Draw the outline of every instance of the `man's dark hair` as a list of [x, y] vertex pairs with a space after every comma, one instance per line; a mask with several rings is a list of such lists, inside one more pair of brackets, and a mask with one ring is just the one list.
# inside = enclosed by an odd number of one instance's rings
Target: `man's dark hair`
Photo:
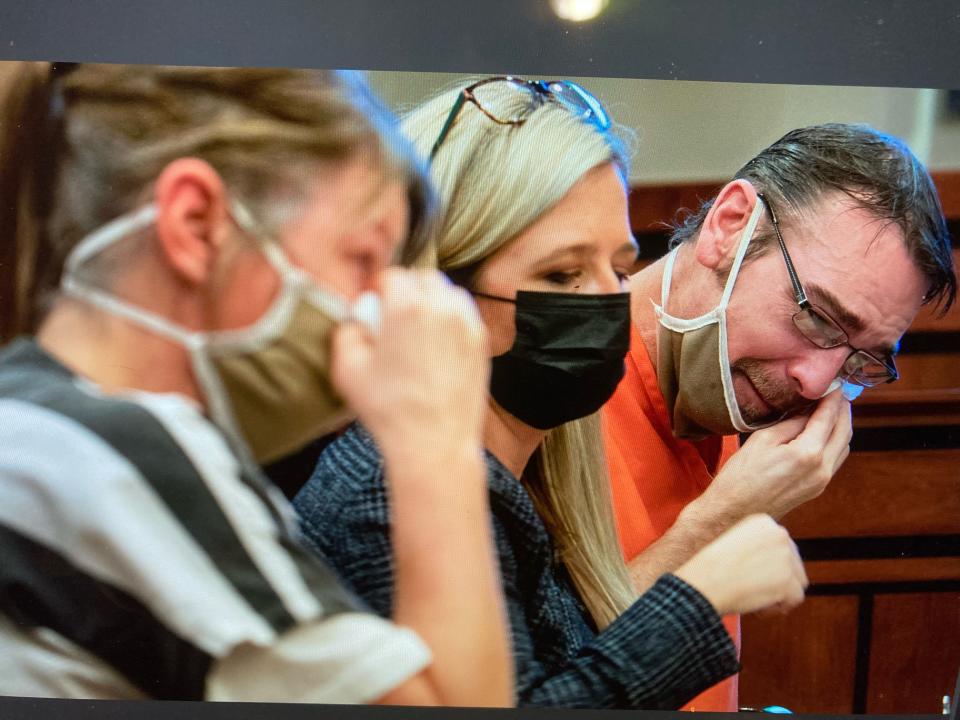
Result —
[[[945, 313], [956, 299], [957, 281], [953, 267], [950, 236], [935, 187], [926, 169], [902, 141], [862, 124], [825, 124], [791, 131], [761, 152], [738, 171], [733, 179], [749, 180], [759, 192], [765, 194], [780, 214], [799, 213], [825, 194], [835, 191], [842, 192], [881, 221], [896, 223], [903, 233], [907, 248], [917, 267], [929, 281], [923, 303], [936, 301]], [[714, 200], [710, 200], [676, 226], [671, 239], [672, 247], [696, 236]], [[776, 237], [771, 232], [756, 234], [747, 256], [764, 253]]]

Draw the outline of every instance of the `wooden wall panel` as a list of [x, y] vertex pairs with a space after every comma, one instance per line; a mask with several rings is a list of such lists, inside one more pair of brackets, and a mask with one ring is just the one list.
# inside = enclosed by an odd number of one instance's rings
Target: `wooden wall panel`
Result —
[[940, 171], [936, 172], [932, 172], [931, 176], [937, 188], [944, 214], [947, 218], [952, 219], [960, 218], [960, 172], [954, 171]]
[[[953, 306], [945, 315], [941, 315], [935, 307], [925, 306], [920, 312], [910, 328], [910, 332], [955, 332], [960, 331], [960, 303]], [[960, 269], [960, 249], [954, 248], [953, 253], [954, 267]], [[960, 243], [960, 238], [954, 237], [954, 244]]]
[[864, 393], [863, 397], [875, 402], [912, 391], [935, 390], [939, 391], [960, 388], [960, 355], [953, 353], [900, 354], [895, 361], [902, 377], [898, 381], [876, 387]]
[[[701, 201], [712, 198], [724, 184], [724, 179], [713, 182], [661, 185], [636, 185], [632, 187], [629, 198], [629, 208], [632, 228], [637, 232], [649, 232], [661, 229], [660, 223], [671, 222], [679, 209], [694, 210], [700, 206]], [[960, 171], [945, 171], [931, 174], [939, 193], [945, 216], [950, 220], [960, 219]]]
[[946, 450], [924, 450], [897, 452], [864, 452], [852, 453], [822, 496], [798, 508], [784, 518], [784, 524], [795, 538], [960, 534], [960, 449]]
[[854, 678], [856, 662], [858, 615], [858, 598], [854, 596], [809, 597], [799, 608], [784, 616], [748, 616], [743, 618], [742, 670], [739, 681], [741, 706], [759, 708], [771, 705], [782, 705], [796, 713], [853, 713]]
[[867, 703], [867, 712], [873, 714], [900, 713], [940, 713], [942, 695], [952, 694], [960, 662], [960, 593], [939, 592], [935, 593], [878, 595], [874, 600], [874, 605]]
[[673, 221], [679, 209], [696, 210], [700, 205], [702, 200], [707, 200], [713, 197], [722, 186], [722, 182], [712, 183], [636, 186], [631, 189], [629, 200], [629, 209], [631, 226], [636, 233], [662, 231], [662, 224]]
[[901, 427], [947, 425], [960, 425], [960, 387], [946, 387], [948, 388], [917, 390], [892, 390], [880, 395], [874, 395], [870, 392], [865, 393], [854, 403], [853, 418], [855, 428], [878, 427]]

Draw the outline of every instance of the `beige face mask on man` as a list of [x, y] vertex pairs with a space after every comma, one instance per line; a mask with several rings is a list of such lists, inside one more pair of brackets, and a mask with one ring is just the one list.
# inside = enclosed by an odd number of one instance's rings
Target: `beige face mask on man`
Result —
[[[234, 200], [231, 207], [234, 219], [245, 232], [260, 239], [262, 252], [279, 274], [283, 285], [272, 305], [254, 325], [235, 330], [200, 332], [188, 330], [160, 316], [114, 296], [81, 279], [82, 264], [136, 230], [149, 226], [156, 220], [156, 208], [152, 204], [131, 215], [118, 218], [86, 237], [72, 252], [66, 263], [62, 287], [63, 291], [185, 346], [190, 354], [193, 371], [204, 396], [210, 418], [224, 432], [238, 452], [264, 464], [288, 454], [350, 421], [350, 414], [329, 380], [332, 330], [338, 323], [356, 316], [346, 299], [320, 287], [307, 273], [291, 265], [277, 244], [264, 239], [248, 211]], [[364, 308], [376, 301], [376, 295], [362, 298]]]
[[[744, 230], [719, 303], [714, 309], [696, 318], [684, 319], [671, 316], [666, 310], [675, 259], [679, 247], [674, 249], [667, 258], [662, 279], [661, 304], [652, 303], [658, 319], [657, 366], [658, 383], [670, 414], [674, 436], [682, 439], [699, 440], [711, 435], [727, 435], [753, 431], [775, 424], [781, 417], [766, 423], [750, 424], [743, 419], [736, 399], [728, 353], [728, 340], [726, 310], [747, 249], [763, 211], [762, 201], [758, 198]], [[840, 387], [855, 397], [861, 389], [837, 378], [833, 381], [824, 395]]]

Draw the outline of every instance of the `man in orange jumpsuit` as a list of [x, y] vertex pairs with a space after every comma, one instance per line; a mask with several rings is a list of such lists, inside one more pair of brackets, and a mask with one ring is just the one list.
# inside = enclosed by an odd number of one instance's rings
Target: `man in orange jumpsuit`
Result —
[[[902, 142], [862, 125], [833, 124], [794, 130], [763, 151], [673, 233], [671, 253], [631, 278], [633, 331], [625, 378], [602, 414], [621, 544], [636, 584], [642, 591], [661, 573], [676, 568], [717, 535], [748, 514], [761, 511], [778, 519], [796, 506], [820, 494], [849, 452], [851, 425], [848, 401], [862, 389], [898, 378], [894, 360], [898, 343], [924, 302], [942, 302], [947, 308], [956, 295], [949, 236], [934, 186], [923, 166]], [[687, 709], [727, 711], [737, 710], [736, 677], [692, 700]], [[739, 644], [739, 617], [725, 618], [733, 639]], [[754, 432], [746, 442], [738, 451], [738, 433]]]

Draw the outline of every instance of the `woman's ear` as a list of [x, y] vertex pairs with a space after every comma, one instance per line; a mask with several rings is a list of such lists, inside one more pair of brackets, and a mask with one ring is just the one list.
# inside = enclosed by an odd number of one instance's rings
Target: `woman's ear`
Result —
[[747, 180], [739, 179], [729, 183], [722, 188], [707, 214], [699, 231], [696, 243], [696, 255], [698, 262], [709, 269], [722, 272], [730, 268], [739, 246], [742, 232], [747, 225], [758, 199], [757, 192], [753, 185]]
[[160, 251], [174, 273], [187, 283], [199, 285], [209, 281], [224, 242], [231, 232], [233, 223], [231, 219], [225, 186], [219, 174], [208, 162], [195, 158], [180, 158], [166, 166], [155, 183], [154, 198], [157, 208], [157, 240]]

